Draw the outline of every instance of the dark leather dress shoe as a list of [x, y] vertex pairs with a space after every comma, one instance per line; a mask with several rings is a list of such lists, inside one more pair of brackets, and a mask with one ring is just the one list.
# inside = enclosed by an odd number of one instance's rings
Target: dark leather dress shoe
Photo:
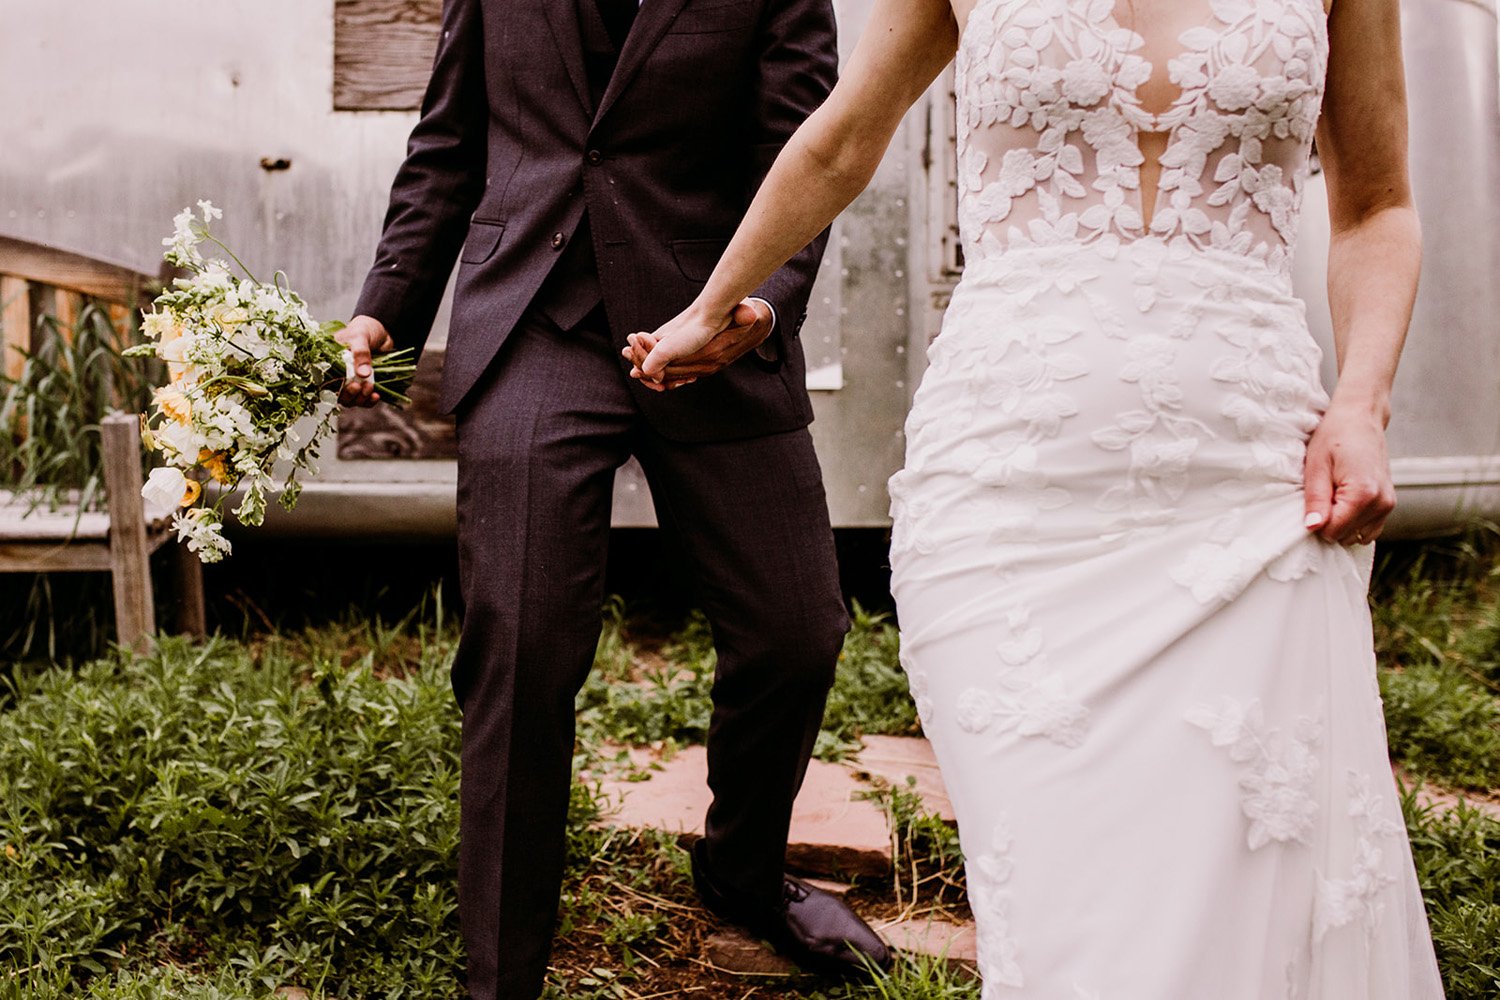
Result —
[[777, 951], [807, 971], [826, 975], [847, 976], [888, 971], [892, 964], [892, 953], [875, 932], [838, 897], [790, 876], [784, 876], [781, 900], [774, 902], [762, 901], [722, 888], [707, 867], [705, 840], [696, 841], [691, 852], [694, 884], [703, 906], [721, 919], [740, 926], [772, 944]]

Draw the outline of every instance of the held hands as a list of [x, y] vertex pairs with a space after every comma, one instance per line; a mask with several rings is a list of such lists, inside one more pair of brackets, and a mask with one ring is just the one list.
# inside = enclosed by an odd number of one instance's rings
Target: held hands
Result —
[[348, 347], [353, 357], [353, 377], [347, 378], [339, 395], [339, 402], [345, 406], [368, 407], [379, 401], [380, 395], [374, 388], [372, 354], [385, 353], [394, 347], [394, 340], [380, 321], [367, 315], [356, 317], [335, 334], [335, 338]]
[[769, 305], [758, 299], [744, 299], [727, 316], [714, 320], [703, 319], [691, 307], [653, 333], [634, 333], [627, 338], [629, 346], [622, 350], [623, 357], [632, 364], [631, 376], [648, 388], [658, 392], [677, 388], [718, 372], [763, 343], [772, 331], [773, 320]]
[[1343, 544], [1363, 544], [1375, 541], [1395, 505], [1395, 492], [1389, 466], [1383, 420], [1367, 408], [1335, 404], [1331, 405], [1309, 441], [1305, 467], [1306, 527], [1327, 541]]

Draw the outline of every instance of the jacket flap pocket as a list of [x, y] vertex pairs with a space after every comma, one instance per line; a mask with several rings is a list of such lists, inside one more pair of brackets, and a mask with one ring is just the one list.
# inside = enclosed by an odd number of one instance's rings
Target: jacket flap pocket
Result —
[[505, 224], [497, 221], [476, 219], [471, 221], [467, 237], [462, 250], [461, 261], [465, 263], [481, 263], [492, 257], [505, 229]]

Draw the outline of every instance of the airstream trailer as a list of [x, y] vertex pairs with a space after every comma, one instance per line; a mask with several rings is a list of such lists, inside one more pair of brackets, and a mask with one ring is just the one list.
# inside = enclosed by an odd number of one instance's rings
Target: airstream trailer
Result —
[[[253, 268], [284, 270], [320, 317], [346, 317], [373, 254], [391, 178], [402, 155], [435, 39], [439, 0], [232, 0], [167, 8], [154, 0], [64, 4], [10, 0], [8, 18], [27, 29], [0, 35], [0, 87], [5, 139], [0, 145], [0, 235], [155, 273], [162, 237], [178, 209], [206, 197], [227, 210], [222, 234]], [[1473, 515], [1500, 515], [1500, 125], [1495, 0], [1404, 0], [1415, 179], [1426, 239], [1427, 269], [1396, 396], [1391, 442], [1401, 504], [1391, 532], [1411, 534], [1449, 530]], [[956, 230], [951, 75], [940, 80], [908, 116], [873, 184], [836, 225], [804, 331], [817, 418], [814, 430], [837, 526], [880, 528], [888, 523], [885, 481], [901, 462], [903, 418], [949, 294], [962, 269]], [[269, 527], [287, 533], [381, 532], [394, 536], [445, 535], [455, 529], [451, 428], [432, 414], [380, 412], [346, 421], [295, 513], [275, 518]], [[1321, 184], [1310, 185], [1297, 278], [1319, 337], [1331, 342], [1323, 283], [1327, 232]], [[628, 465], [616, 484], [615, 524], [646, 526], [654, 519], [642, 476]], [[837, 0], [845, 52], [858, 36], [872, 0]], [[440, 314], [427, 371], [440, 360], [445, 318]]]

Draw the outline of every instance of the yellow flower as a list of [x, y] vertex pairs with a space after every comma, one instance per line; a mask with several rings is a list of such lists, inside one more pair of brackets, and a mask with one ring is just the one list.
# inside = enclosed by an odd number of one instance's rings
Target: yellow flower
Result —
[[212, 316], [213, 320], [228, 334], [248, 320], [248, 312], [242, 308], [231, 308], [221, 303], [213, 309]]
[[5, 844], [5, 854], [7, 858], [14, 859], [18, 857], [18, 853], [15, 847], [11, 844]]
[[171, 419], [185, 425], [189, 423], [191, 418], [191, 404], [189, 396], [181, 390], [171, 386], [164, 386], [157, 389], [154, 394], [153, 400], [159, 412]]
[[203, 448], [198, 457], [198, 462], [218, 483], [226, 483], [229, 478], [229, 471], [227, 465], [227, 452], [213, 452]]
[[201, 494], [202, 490], [201, 484], [197, 481], [192, 479], [185, 479], [186, 488], [183, 497], [179, 503], [180, 506], [185, 508], [192, 505], [198, 498]]
[[196, 366], [186, 360], [187, 343], [181, 338], [174, 335], [171, 339], [164, 336], [158, 351], [159, 356], [166, 361], [171, 382], [179, 382], [195, 372]]

